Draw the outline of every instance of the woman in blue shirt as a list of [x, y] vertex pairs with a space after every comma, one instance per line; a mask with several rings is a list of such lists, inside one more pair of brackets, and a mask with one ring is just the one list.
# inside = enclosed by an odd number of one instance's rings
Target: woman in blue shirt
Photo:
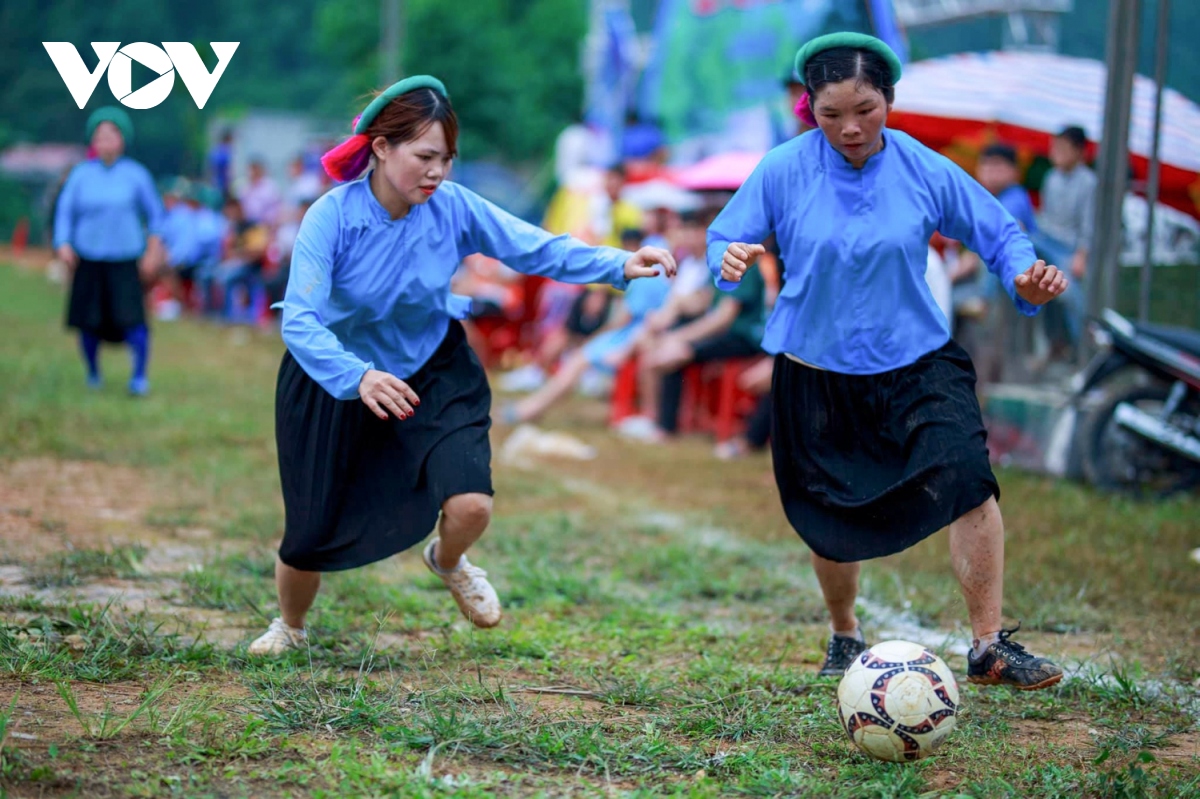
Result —
[[807, 89], [806, 107], [818, 127], [772, 150], [709, 228], [707, 257], [720, 289], [730, 290], [764, 249], [758, 242], [775, 233], [787, 276], [765, 331], [763, 347], [776, 356], [773, 390], [773, 452], [776, 477], [787, 518], [808, 545], [831, 618], [832, 633], [822, 674], [839, 675], [867, 646], [854, 613], [860, 561], [897, 553], [949, 525], [951, 559], [965, 598], [975, 638], [967, 669], [970, 682], [1042, 689], [1061, 680], [1061, 669], [1009, 640], [1013, 630], [1002, 630], [1003, 530], [970, 359], [950, 337], [947, 324], [924, 279], [929, 241], [934, 230], [965, 243], [978, 253], [1026, 316], [1067, 289], [1062, 273], [1040, 261], [1015, 221], [991, 195], [949, 160], [885, 125], [902, 65], [882, 41], [862, 34], [840, 33], [814, 39], [799, 51], [795, 65]]
[[[465, 553], [488, 526], [492, 505], [489, 433], [491, 396], [484, 371], [466, 341], [460, 321], [470, 311], [470, 299], [450, 294], [451, 278], [463, 257], [480, 252], [520, 271], [578, 284], [605, 282], [624, 289], [628, 280], [676, 270], [669, 252], [651, 247], [631, 253], [550, 234], [510, 215], [446, 178], [456, 151], [458, 124], [443, 85], [429, 76], [413, 76], [392, 86], [373, 100], [356, 122], [353, 137], [322, 159], [332, 177], [346, 182], [315, 201], [304, 217], [294, 246], [281, 327], [287, 350], [279, 374], [276, 399], [276, 432], [287, 525], [275, 568], [281, 614], [248, 650], [254, 655], [274, 655], [305, 643], [304, 620], [319, 588], [321, 572], [356, 568], [408, 549], [426, 537], [441, 517], [437, 536], [424, 549], [424, 563], [447, 585], [464, 615], [479, 627], [492, 627], [502, 619], [499, 601], [484, 572], [468, 562]], [[373, 158], [373, 170], [357, 179]]]
[[88, 120], [87, 133], [94, 156], [74, 167], [64, 185], [55, 210], [54, 243], [58, 258], [73, 270], [67, 317], [68, 326], [79, 330], [81, 347], [86, 361], [88, 386], [97, 389], [101, 384], [98, 357], [100, 341], [127, 342], [133, 354], [133, 371], [128, 390], [137, 397], [149, 392], [146, 370], [149, 356], [149, 340], [141, 275], [154, 276], [163, 261], [163, 247], [160, 238], [164, 212], [151, 176], [143, 165], [123, 155], [133, 136], [133, 125], [127, 113], [113, 106], [97, 109]]

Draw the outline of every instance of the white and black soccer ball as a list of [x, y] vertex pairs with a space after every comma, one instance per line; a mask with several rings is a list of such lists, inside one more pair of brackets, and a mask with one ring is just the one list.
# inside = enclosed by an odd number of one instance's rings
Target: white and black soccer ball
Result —
[[953, 673], [939, 657], [921, 645], [904, 641], [888, 641], [876, 645], [863, 652], [847, 670], [838, 687], [839, 717], [849, 737], [864, 752], [881, 760], [899, 762], [916, 760], [932, 754], [955, 728], [959, 694]]

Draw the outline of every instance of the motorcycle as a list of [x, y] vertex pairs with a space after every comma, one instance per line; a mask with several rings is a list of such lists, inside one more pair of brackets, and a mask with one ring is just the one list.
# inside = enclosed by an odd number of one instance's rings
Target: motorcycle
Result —
[[1139, 494], [1152, 493], [1163, 496], [1200, 487], [1200, 332], [1182, 328], [1133, 322], [1107, 308], [1092, 331], [1102, 348], [1077, 379], [1072, 405], [1079, 409], [1099, 393], [1105, 397], [1084, 422], [1080, 449], [1083, 475], [1096, 487]]

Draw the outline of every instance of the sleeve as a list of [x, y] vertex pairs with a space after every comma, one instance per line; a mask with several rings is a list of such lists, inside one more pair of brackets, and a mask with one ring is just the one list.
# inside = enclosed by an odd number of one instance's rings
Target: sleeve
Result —
[[1032, 245], [1010, 213], [983, 186], [952, 162], [947, 159], [940, 161], [941, 184], [938, 194], [940, 223], [937, 229], [944, 235], [963, 242], [983, 259], [989, 270], [997, 276], [1020, 312], [1028, 316], [1036, 315], [1039, 308], [1021, 299], [1016, 293], [1014, 279], [1037, 260]]
[[331, 294], [332, 269], [339, 230], [339, 209], [333, 202], [315, 204], [304, 217], [295, 244], [283, 308], [282, 337], [290, 352], [307, 374], [337, 400], [356, 399], [361, 378], [375, 364], [363, 361], [347, 351], [335, 335], [324, 324], [320, 314]]
[[620, 289], [627, 288], [623, 267], [631, 253], [611, 247], [592, 247], [566, 234], [556, 236], [510, 214], [468, 190], [456, 187], [463, 216], [457, 238], [460, 259], [478, 252], [495, 259], [520, 272], [575, 284], [606, 283]]
[[138, 202], [146, 223], [148, 235], [161, 237], [164, 229], [165, 211], [149, 171], [139, 167], [139, 176], [136, 189]]
[[739, 283], [722, 280], [720, 276], [723, 257], [729, 243], [759, 243], [765, 240], [775, 228], [773, 202], [767, 181], [768, 159], [763, 159], [709, 227], [707, 234], [707, 264], [718, 289], [725, 291], [735, 291]]
[[55, 249], [65, 244], [72, 244], [74, 236], [75, 199], [78, 183], [78, 171], [72, 171], [68, 176], [61, 189], [56, 203], [53, 236], [53, 244]]

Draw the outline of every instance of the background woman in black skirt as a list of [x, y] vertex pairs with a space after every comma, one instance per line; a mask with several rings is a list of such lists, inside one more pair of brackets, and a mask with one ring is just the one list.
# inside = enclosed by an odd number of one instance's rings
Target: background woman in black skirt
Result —
[[[623, 288], [629, 279], [657, 275], [656, 263], [673, 273], [676, 265], [667, 251], [646, 247], [633, 254], [607, 247], [592, 248], [567, 236], [554, 236], [508, 214], [446, 178], [456, 151], [458, 124], [443, 84], [431, 77], [415, 75], [382, 92], [355, 122], [354, 136], [322, 159], [330, 175], [345, 182], [314, 203], [303, 219], [293, 253], [283, 315], [283, 337], [288, 349], [280, 369], [276, 398], [276, 431], [287, 524], [275, 571], [281, 614], [248, 650], [254, 655], [274, 655], [305, 642], [304, 624], [324, 572], [360, 567], [419, 544], [438, 524], [440, 534], [424, 548], [424, 562], [449, 588], [463, 614], [479, 627], [491, 627], [501, 620], [500, 603], [484, 572], [468, 562], [465, 552], [483, 533], [491, 517], [490, 393], [484, 372], [458, 322], [470, 311], [470, 299], [450, 294], [450, 282], [462, 258], [480, 252], [520, 271], [575, 283], [604, 282]], [[373, 159], [373, 170], [357, 179]]]
[[814, 128], [771, 151], [709, 229], [708, 260], [721, 288], [729, 290], [764, 249], [760, 243], [773, 231], [781, 248], [787, 276], [766, 329], [763, 347], [774, 355], [772, 447], [777, 482], [788, 519], [808, 545], [833, 625], [823, 674], [839, 675], [866, 646], [854, 612], [860, 561], [896, 553], [949, 525], [951, 559], [965, 598], [975, 638], [967, 670], [970, 682], [1040, 689], [1061, 680], [1061, 670], [1048, 660], [1030, 655], [1001, 628], [1004, 534], [970, 359], [954, 342], [925, 280], [928, 241], [935, 230], [968, 243], [998, 276], [1020, 311], [1029, 315], [1067, 288], [1059, 270], [1040, 261], [1015, 221], [988, 192], [949, 160], [885, 125], [902, 65], [887, 45], [872, 36], [844, 33], [817, 38], [799, 51], [795, 66], [808, 91], [798, 107]]
[[90, 388], [101, 387], [98, 354], [101, 341], [127, 342], [133, 356], [133, 369], [128, 391], [139, 397], [150, 391], [146, 373], [149, 356], [149, 339], [141, 277], [155, 275], [165, 257], [160, 237], [164, 212], [151, 175], [145, 167], [123, 154], [133, 137], [133, 126], [128, 114], [116, 106], [97, 109], [87, 121], [87, 136], [94, 156], [76, 166], [69, 175], [57, 200], [54, 225], [54, 243], [58, 258], [71, 269], [71, 285], [67, 316], [67, 326], [78, 329]]

